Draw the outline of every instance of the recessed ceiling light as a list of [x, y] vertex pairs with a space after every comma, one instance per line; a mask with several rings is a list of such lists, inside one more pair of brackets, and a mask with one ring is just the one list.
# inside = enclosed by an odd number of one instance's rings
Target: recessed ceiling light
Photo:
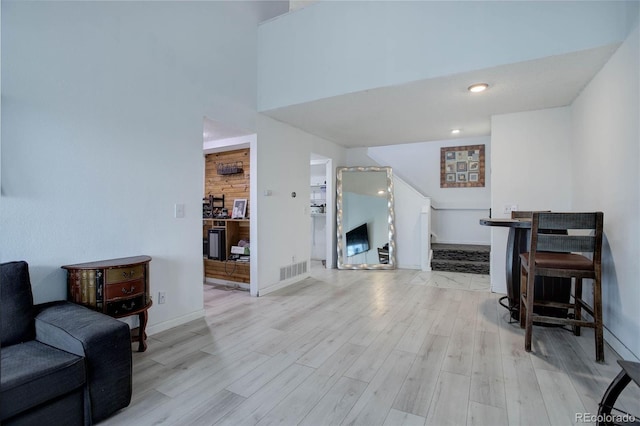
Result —
[[477, 83], [468, 87], [468, 91], [472, 92], [473, 93], [477, 93], [485, 91], [489, 86], [487, 83]]
[[461, 131], [461, 129], [452, 129], [451, 132], [451, 134], [459, 134]]
[[379, 190], [377, 193], [380, 195], [382, 195], [386, 193], [386, 191], [384, 190]]

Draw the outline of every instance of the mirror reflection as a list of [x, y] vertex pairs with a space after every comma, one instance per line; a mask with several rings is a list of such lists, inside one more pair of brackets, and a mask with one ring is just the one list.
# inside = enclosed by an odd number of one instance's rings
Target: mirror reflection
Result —
[[390, 167], [342, 167], [337, 169], [337, 221], [338, 269], [395, 269], [395, 254], [393, 196], [392, 171]]

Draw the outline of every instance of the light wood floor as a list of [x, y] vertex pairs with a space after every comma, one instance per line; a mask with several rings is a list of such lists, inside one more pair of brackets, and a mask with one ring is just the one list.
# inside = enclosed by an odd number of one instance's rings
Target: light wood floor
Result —
[[[496, 303], [500, 295], [489, 293], [487, 276], [402, 270], [392, 271], [342, 271], [313, 267], [312, 278], [260, 298], [249, 297], [248, 293], [204, 285], [206, 317], [149, 337], [146, 353], [134, 353], [134, 393], [131, 405], [100, 424], [105, 425], [159, 424], [174, 425], [447, 425], [575, 425], [577, 413], [597, 413], [597, 404], [612, 378], [619, 372], [616, 353], [606, 347], [606, 364], [595, 364], [592, 334], [587, 329], [580, 338], [559, 328], [534, 327], [534, 353], [525, 353], [523, 333], [517, 324], [509, 324], [506, 310]], [[624, 396], [623, 407], [637, 414], [640, 395], [634, 388]]]

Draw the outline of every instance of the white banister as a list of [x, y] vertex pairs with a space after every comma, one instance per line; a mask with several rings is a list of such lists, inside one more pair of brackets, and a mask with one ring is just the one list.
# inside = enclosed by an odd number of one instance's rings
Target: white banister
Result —
[[431, 271], [431, 199], [424, 197], [425, 204], [422, 208], [421, 215], [421, 229], [420, 236], [421, 258], [421, 271]]

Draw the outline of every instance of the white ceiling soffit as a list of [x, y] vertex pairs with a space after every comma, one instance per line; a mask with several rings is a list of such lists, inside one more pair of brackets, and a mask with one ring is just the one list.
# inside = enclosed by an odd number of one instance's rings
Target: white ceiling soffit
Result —
[[[278, 120], [349, 148], [377, 146], [449, 139], [453, 128], [459, 128], [463, 131], [455, 137], [486, 136], [490, 134], [490, 121], [492, 115], [566, 106], [570, 104], [613, 54], [620, 44], [614, 44], [588, 50], [453, 75], [418, 81], [397, 86], [379, 88], [337, 96], [261, 112]], [[468, 86], [478, 82], [486, 82], [491, 86], [485, 93], [472, 94], [467, 91]]]
[[254, 132], [248, 131], [205, 117], [203, 119], [203, 141], [204, 143], [221, 140], [246, 136], [254, 134]]
[[255, 133], [240, 129], [209, 118], [205, 116], [203, 119], [203, 150], [204, 154], [227, 151], [235, 149], [248, 148], [252, 140], [255, 139]]

